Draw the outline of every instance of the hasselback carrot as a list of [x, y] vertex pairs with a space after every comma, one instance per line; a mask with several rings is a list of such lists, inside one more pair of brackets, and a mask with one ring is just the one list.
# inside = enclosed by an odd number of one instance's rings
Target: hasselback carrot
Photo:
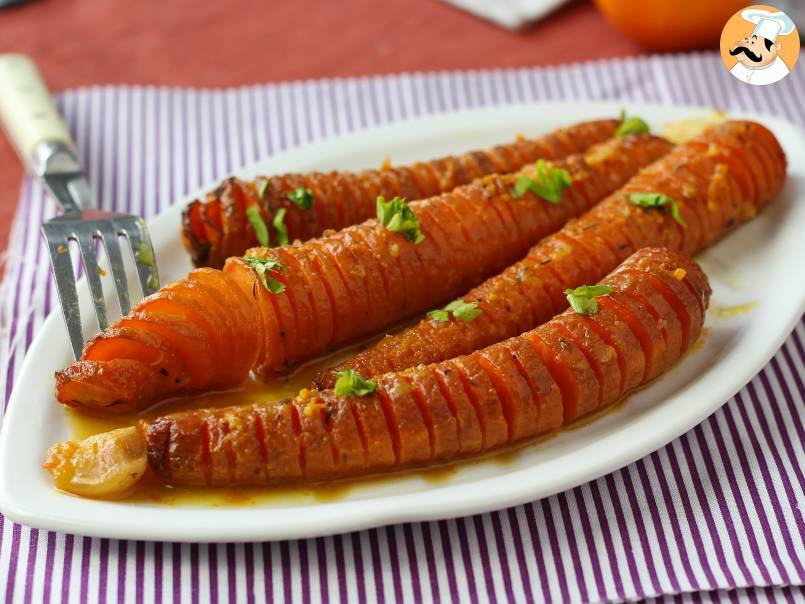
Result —
[[434, 198], [410, 203], [424, 239], [418, 244], [371, 221], [303, 244], [272, 249], [251, 250], [247, 254], [280, 262], [287, 269], [276, 278], [283, 281], [286, 290], [278, 296], [256, 285], [256, 276], [249, 263], [239, 258], [230, 258], [223, 272], [240, 282], [245, 292], [253, 292], [264, 317], [261, 348], [255, 369], [262, 374], [283, 372], [297, 362], [313, 358], [346, 343], [367, 336], [437, 304], [441, 304], [521, 257], [535, 241], [589, 208], [625, 182], [641, 168], [669, 151], [671, 145], [662, 139], [644, 134], [609, 140], [593, 147], [585, 156], [575, 155], [551, 165], [556, 169], [565, 169], [573, 181], [558, 204], [551, 204], [530, 191], [517, 198], [513, 193], [518, 175], [493, 175]]
[[152, 402], [172, 393], [232, 387], [242, 382], [257, 359], [259, 323], [250, 306], [250, 299], [228, 276], [215, 269], [204, 268], [192, 271], [187, 278], [168, 285], [136, 306], [131, 314], [121, 319], [88, 343], [80, 360], [56, 374], [57, 397], [60, 402], [87, 410], [126, 413], [141, 408], [144, 401]]
[[142, 422], [149, 467], [164, 484], [198, 486], [268, 485], [304, 481], [322, 481], [448, 461], [534, 438], [609, 405], [671, 367], [699, 336], [711, 292], [706, 278], [694, 260], [673, 250], [641, 249], [602, 282], [612, 290], [594, 299], [598, 308], [582, 315], [569, 309], [539, 328], [466, 356], [377, 377], [375, 391], [363, 396], [338, 396], [332, 391], [304, 391], [294, 399], [243, 406], [182, 412]]
[[259, 243], [248, 214], [249, 208], [255, 208], [266, 225], [271, 225], [278, 211], [285, 209], [284, 220], [290, 240], [305, 240], [318, 236], [328, 229], [338, 229], [364, 221], [374, 215], [376, 197], [382, 195], [388, 198], [402, 196], [410, 200], [427, 198], [453, 189], [487, 174], [513, 172], [538, 159], [556, 160], [584, 150], [611, 137], [620, 124], [617, 120], [598, 120], [578, 124], [535, 139], [526, 139], [480, 151], [397, 167], [387, 165], [380, 169], [357, 172], [318, 172], [280, 175], [248, 181], [229, 178], [202, 201], [196, 199], [185, 208], [182, 219], [182, 239], [196, 266], [221, 267], [228, 257], [241, 255]]
[[[666, 140], [648, 135], [630, 135], [593, 146], [586, 155], [576, 155], [541, 167], [553, 175], [565, 170], [570, 181], [557, 204], [526, 190], [518, 198], [513, 194], [519, 175], [493, 175], [440, 196], [409, 204], [424, 240], [415, 242], [373, 220], [303, 244], [251, 250], [245, 258], [230, 258], [223, 272], [210, 269], [196, 271], [194, 280], [215, 281], [219, 288], [237, 290], [228, 292], [222, 316], [185, 296], [188, 283], [177, 281], [169, 303], [162, 292], [141, 302], [131, 317], [125, 317], [89, 344], [80, 361], [57, 375], [57, 399], [69, 405], [115, 413], [140, 408], [168, 396], [235, 383], [246, 378], [251, 368], [264, 375], [285, 371], [297, 362], [314, 358], [340, 345], [374, 333], [463, 292], [522, 256], [535, 241], [586, 210], [672, 147]], [[138, 385], [123, 385], [117, 369], [129, 371], [135, 365]], [[258, 271], [270, 266], [266, 283]], [[146, 337], [118, 331], [124, 326]], [[243, 329], [251, 330], [247, 338], [241, 338]], [[535, 167], [524, 172], [535, 177]]]
[[[712, 244], [741, 223], [751, 218], [776, 196], [785, 181], [786, 157], [774, 136], [764, 127], [754, 122], [730, 121], [711, 129], [676, 149], [637, 175], [628, 184], [575, 221], [536, 244], [524, 259], [462, 296], [465, 302], [476, 304], [481, 313], [471, 321], [456, 320], [439, 321], [428, 318], [394, 336], [389, 336], [345, 363], [316, 377], [315, 386], [325, 389], [333, 384], [335, 371], [351, 368], [365, 378], [474, 351], [539, 325], [567, 306], [563, 291], [601, 278], [637, 249], [647, 246], [665, 246], [693, 254]], [[669, 198], [664, 207], [643, 207], [634, 201], [656, 200], [655, 193]], [[673, 217], [671, 199], [679, 209], [681, 224]]]

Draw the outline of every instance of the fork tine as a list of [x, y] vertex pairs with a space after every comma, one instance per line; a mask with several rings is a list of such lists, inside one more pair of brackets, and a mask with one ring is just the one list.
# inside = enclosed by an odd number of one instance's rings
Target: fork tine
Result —
[[42, 229], [45, 233], [61, 307], [75, 359], [79, 360], [83, 350], [83, 339], [80, 312], [73, 268], [67, 245], [67, 240], [60, 241], [55, 237], [49, 236], [47, 229]]
[[99, 267], [97, 260], [97, 251], [95, 241], [95, 231], [84, 232], [78, 232], [78, 240], [84, 264], [86, 277], [88, 282], [99, 326], [101, 330], [106, 329], [108, 324]]
[[144, 297], [157, 291], [159, 287], [159, 279], [153, 246], [148, 232], [142, 219], [136, 218], [120, 224], [126, 234], [134, 254], [140, 284]]
[[100, 229], [110, 266], [110, 270], [112, 274], [122, 315], [126, 315], [130, 312], [131, 308], [127, 282], [117, 229], [112, 225], [108, 225], [104, 224]]

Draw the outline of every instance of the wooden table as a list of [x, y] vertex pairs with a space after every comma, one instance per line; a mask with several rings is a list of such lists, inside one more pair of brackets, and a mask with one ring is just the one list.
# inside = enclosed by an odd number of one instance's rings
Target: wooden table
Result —
[[[576, 0], [524, 32], [510, 32], [436, 0], [169, 0], [163, 1], [40, 0], [0, 11], [0, 52], [26, 52], [37, 61], [52, 90], [103, 83], [197, 86], [224, 86], [295, 79], [380, 74], [405, 71], [548, 65], [600, 58], [640, 54], [641, 50], [616, 32], [587, 0]], [[6, 139], [0, 136], [0, 251], [7, 247], [9, 229], [17, 201], [21, 167]]]

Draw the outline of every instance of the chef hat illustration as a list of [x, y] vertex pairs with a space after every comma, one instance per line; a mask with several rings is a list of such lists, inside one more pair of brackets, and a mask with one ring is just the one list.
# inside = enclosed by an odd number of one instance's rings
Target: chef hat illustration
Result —
[[773, 12], [762, 9], [748, 9], [741, 12], [742, 18], [752, 23], [756, 24], [752, 34], [765, 38], [773, 42], [777, 39], [778, 35], [787, 35], [792, 33], [794, 29], [794, 23], [784, 12]]

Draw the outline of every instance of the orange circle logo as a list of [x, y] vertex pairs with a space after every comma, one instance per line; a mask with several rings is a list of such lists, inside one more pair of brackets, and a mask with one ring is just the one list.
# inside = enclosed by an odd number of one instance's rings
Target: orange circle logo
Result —
[[727, 22], [722, 32], [720, 44], [721, 56], [727, 68], [735, 78], [752, 85], [765, 85], [772, 84], [786, 77], [794, 67], [799, 55], [800, 45], [799, 37], [795, 24], [785, 13], [770, 5], [753, 5], [734, 14]]

